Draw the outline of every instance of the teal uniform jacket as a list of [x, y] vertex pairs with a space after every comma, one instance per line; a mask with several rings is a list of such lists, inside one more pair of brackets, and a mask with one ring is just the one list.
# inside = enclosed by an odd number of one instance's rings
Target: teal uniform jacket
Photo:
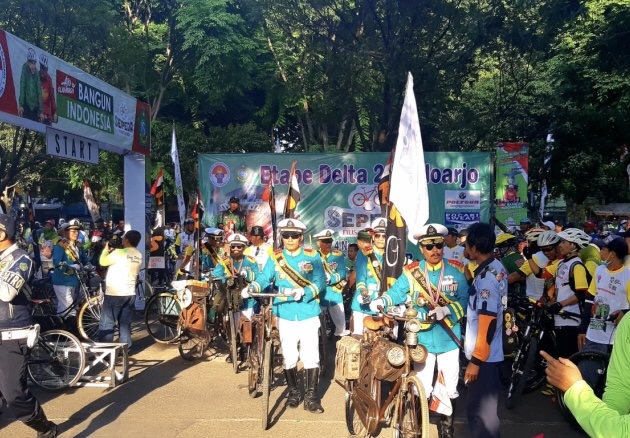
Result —
[[325, 268], [326, 273], [330, 276], [330, 280], [323, 291], [320, 303], [321, 306], [334, 306], [343, 302], [343, 298], [342, 293], [347, 273], [345, 257], [341, 251], [335, 250], [326, 255], [319, 253]]
[[[362, 304], [359, 300], [360, 294], [360, 290], [364, 288], [368, 290], [372, 299], [378, 298], [380, 283], [380, 278], [376, 278], [376, 272], [369, 260], [368, 253], [372, 251], [372, 247], [358, 252], [355, 264], [356, 276], [356, 290], [351, 305], [351, 310], [372, 315], [377, 314], [369, 309], [369, 304]], [[374, 253], [380, 265], [382, 264], [383, 253], [377, 249], [373, 248]]]
[[[79, 287], [79, 280], [74, 269], [67, 265], [75, 264], [84, 265], [88, 263], [87, 257], [83, 249], [75, 245], [76, 251], [73, 250], [68, 247], [69, 244], [67, 240], [62, 239], [53, 247], [53, 260], [54, 268], [52, 281], [52, 285], [69, 286]], [[61, 263], [65, 263], [65, 265], [60, 266]]]
[[[461, 321], [468, 303], [468, 285], [464, 273], [464, 265], [457, 261], [445, 259], [433, 269], [429, 268], [428, 274], [430, 283], [434, 286], [438, 285], [442, 263], [444, 266], [444, 274], [440, 293], [444, 302], [440, 305], [446, 305], [451, 313], [445, 318], [445, 322], [451, 329], [456, 337], [461, 340]], [[426, 261], [418, 261], [404, 267], [402, 274], [389, 289], [382, 295], [385, 305], [385, 309], [392, 306], [402, 304], [409, 297], [418, 313], [417, 319], [426, 320], [431, 307], [424, 290], [411, 273], [418, 268], [423, 277]], [[460, 348], [441, 323], [423, 325], [418, 334], [418, 341], [425, 346], [430, 353], [439, 354]]]
[[[245, 256], [240, 267], [238, 262], [233, 264], [236, 274], [243, 272], [246, 274], [244, 278], [247, 283], [251, 283], [256, 277], [259, 272], [258, 266], [255, 260], [251, 257]], [[231, 275], [231, 274], [227, 266], [229, 266], [231, 257], [223, 257], [223, 263], [219, 263], [212, 271], [212, 277], [217, 278], [221, 278], [223, 283], [225, 283], [227, 277]], [[249, 297], [251, 298], [244, 299], [239, 310], [243, 310], [251, 308], [255, 306], [256, 302], [255, 298]], [[237, 292], [240, 294], [240, 290]]]
[[273, 302], [273, 312], [277, 317], [288, 320], [299, 321], [318, 316], [321, 312], [319, 302], [319, 295], [326, 285], [325, 272], [319, 255], [315, 250], [299, 248], [293, 256], [283, 249], [279, 249], [273, 252], [261, 271], [250, 285], [256, 293], [261, 293], [273, 280], [280, 293], [287, 289], [293, 289], [301, 287], [290, 279], [281, 268], [277, 259], [280, 255], [284, 256], [281, 262], [286, 264], [308, 283], [304, 288], [304, 296], [297, 302], [292, 296], [275, 298]]

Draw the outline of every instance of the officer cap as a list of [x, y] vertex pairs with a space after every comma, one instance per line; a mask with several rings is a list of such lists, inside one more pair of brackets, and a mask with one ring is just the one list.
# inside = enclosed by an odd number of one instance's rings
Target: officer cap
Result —
[[280, 221], [277, 226], [280, 232], [297, 232], [302, 233], [306, 230], [306, 226], [300, 221], [296, 219], [291, 218], [287, 218]]
[[525, 218], [520, 219], [520, 223], [529, 224], [531, 224], [531, 220], [527, 217], [523, 217]]
[[334, 231], [330, 229], [325, 229], [312, 236], [318, 240], [327, 239], [332, 239], [334, 235]]
[[236, 196], [232, 196], [229, 201], [229, 203], [235, 203], [240, 204], [240, 199]]
[[413, 237], [419, 241], [419, 243], [425, 241], [440, 242], [444, 240], [444, 236], [448, 235], [448, 229], [443, 225], [435, 223], [425, 224], [417, 233], [414, 233]]
[[204, 230], [206, 234], [207, 235], [213, 237], [220, 237], [224, 234], [224, 230], [223, 230], [219, 228], [211, 227], [209, 227]]
[[246, 237], [243, 235], [239, 233], [235, 233], [228, 237], [228, 242], [231, 246], [234, 245], [247, 245], [248, 242]]
[[386, 231], [387, 226], [387, 222], [385, 218], [377, 218], [372, 222], [371, 227], [375, 232], [381, 231], [382, 232]]
[[192, 217], [188, 217], [184, 220], [183, 224], [185, 225], [190, 224], [194, 224], [195, 222], [195, 221]]
[[4, 214], [0, 214], [0, 230], [4, 232], [10, 240], [13, 240], [15, 235], [16, 230], [15, 221], [10, 215]]
[[369, 228], [365, 228], [367, 229], [360, 230], [357, 235], [357, 239], [361, 239], [370, 240], [371, 242], [373, 232], [374, 231]]
[[265, 234], [264, 230], [262, 226], [253, 226], [250, 231], [250, 236], [254, 236], [265, 237]]

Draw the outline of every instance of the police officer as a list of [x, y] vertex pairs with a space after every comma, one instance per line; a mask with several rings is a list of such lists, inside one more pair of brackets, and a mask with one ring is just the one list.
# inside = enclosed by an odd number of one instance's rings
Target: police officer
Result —
[[334, 231], [330, 229], [324, 229], [313, 236], [316, 240], [323, 266], [326, 273], [327, 284], [322, 294], [320, 305], [323, 311], [328, 310], [335, 327], [335, 336], [345, 336], [350, 333], [346, 328], [346, 324], [342, 293], [346, 283], [347, 270], [345, 257], [341, 251], [336, 250], [332, 250]]
[[221, 213], [219, 227], [223, 229], [228, 236], [235, 232], [242, 233], [246, 233], [246, 220], [244, 215], [240, 210], [240, 199], [236, 196], [232, 196], [229, 201], [229, 208]]
[[47, 419], [45, 414], [38, 402], [28, 389], [26, 383], [26, 374], [27, 338], [34, 335], [28, 299], [24, 292], [24, 286], [33, 274], [33, 263], [25, 251], [18, 248], [14, 241], [16, 228], [14, 219], [5, 214], [0, 214], [0, 392], [17, 419], [38, 432], [38, 438], [57, 437], [57, 426]]
[[[352, 314], [352, 334], [363, 335], [363, 320], [365, 316], [375, 314], [375, 311], [370, 310], [369, 303], [378, 296], [382, 271], [382, 261], [386, 243], [386, 218], [377, 218], [371, 223], [372, 233], [372, 245], [364, 244], [359, 244], [360, 250], [357, 257], [355, 265], [356, 273], [356, 290], [351, 304]], [[358, 236], [360, 240], [365, 238], [367, 233]]]
[[243, 289], [242, 294], [243, 298], [248, 298], [250, 290], [260, 294], [273, 280], [281, 293], [286, 293], [286, 297], [275, 298], [273, 304], [273, 312], [276, 317], [284, 360], [285, 375], [289, 391], [286, 407], [295, 408], [300, 404], [300, 393], [297, 387], [297, 363], [300, 359], [306, 372], [304, 405], [304, 409], [312, 413], [320, 413], [324, 412], [317, 394], [317, 388], [319, 377], [319, 345], [318, 330], [320, 326], [319, 316], [321, 312], [319, 304], [319, 293], [326, 287], [326, 277], [319, 254], [312, 249], [302, 248], [303, 236], [306, 226], [298, 219], [284, 219], [278, 223], [283, 249], [275, 250], [262, 270], [248, 288]]
[[[458, 261], [444, 258], [445, 238], [449, 232], [444, 225], [432, 223], [423, 226], [414, 236], [418, 241], [424, 260], [412, 263], [404, 267], [402, 274], [391, 287], [381, 297], [374, 300], [369, 305], [371, 310], [376, 311], [380, 305], [386, 310], [392, 306], [401, 304], [410, 299], [418, 313], [418, 319], [425, 320], [433, 314], [438, 321], [434, 324], [423, 325], [418, 333], [418, 342], [425, 346], [429, 353], [426, 362], [413, 364], [426, 391], [427, 396], [431, 395], [433, 388], [434, 372], [437, 364], [437, 372], [443, 374], [445, 385], [454, 411], [455, 400], [458, 396], [457, 386], [459, 378], [459, 349], [461, 345], [461, 321], [468, 303], [468, 286], [464, 273], [464, 265]], [[438, 426], [438, 437], [443, 438], [452, 438], [454, 431], [453, 415], [440, 415]]]
[[245, 255], [253, 257], [257, 262], [261, 271], [264, 266], [272, 249], [272, 245], [265, 240], [266, 236], [262, 226], [252, 226], [249, 234], [251, 245], [245, 249]]
[[213, 269], [222, 263], [224, 253], [223, 250], [223, 245], [224, 231], [220, 229], [212, 227], [205, 228], [205, 234], [201, 240], [202, 250], [201, 256], [202, 268], [204, 271]]

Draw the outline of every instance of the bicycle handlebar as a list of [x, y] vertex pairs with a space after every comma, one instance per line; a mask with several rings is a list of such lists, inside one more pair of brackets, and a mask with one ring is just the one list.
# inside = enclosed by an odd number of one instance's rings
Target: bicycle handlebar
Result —
[[405, 322], [410, 321], [417, 321], [422, 324], [433, 324], [438, 322], [437, 318], [433, 314], [427, 319], [423, 320], [415, 317], [407, 317], [403, 315], [398, 315], [384, 311], [383, 307], [378, 306], [379, 314], [393, 319], [399, 321]]
[[263, 298], [268, 297], [272, 298], [283, 297], [289, 297], [294, 295], [289, 295], [281, 293], [249, 293], [250, 297], [257, 298]]

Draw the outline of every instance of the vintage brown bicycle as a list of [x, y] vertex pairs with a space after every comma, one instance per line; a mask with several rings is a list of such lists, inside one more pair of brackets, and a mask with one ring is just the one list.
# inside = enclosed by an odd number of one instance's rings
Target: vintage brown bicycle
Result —
[[[430, 324], [434, 321], [424, 321], [417, 319], [417, 311], [409, 306], [403, 316], [388, 314], [377, 316], [368, 316], [364, 321], [364, 336], [360, 339], [353, 336], [343, 337], [337, 344], [335, 379], [346, 391], [345, 400], [345, 412], [347, 428], [351, 436], [371, 437], [377, 435], [382, 427], [392, 426], [393, 436], [397, 438], [425, 438], [429, 436], [429, 412], [427, 399], [424, 388], [412, 367], [412, 362], [424, 362], [427, 357], [427, 349], [418, 343], [417, 334], [423, 324]], [[405, 341], [403, 346], [391, 341], [393, 329], [398, 320], [404, 322], [405, 332]]]

